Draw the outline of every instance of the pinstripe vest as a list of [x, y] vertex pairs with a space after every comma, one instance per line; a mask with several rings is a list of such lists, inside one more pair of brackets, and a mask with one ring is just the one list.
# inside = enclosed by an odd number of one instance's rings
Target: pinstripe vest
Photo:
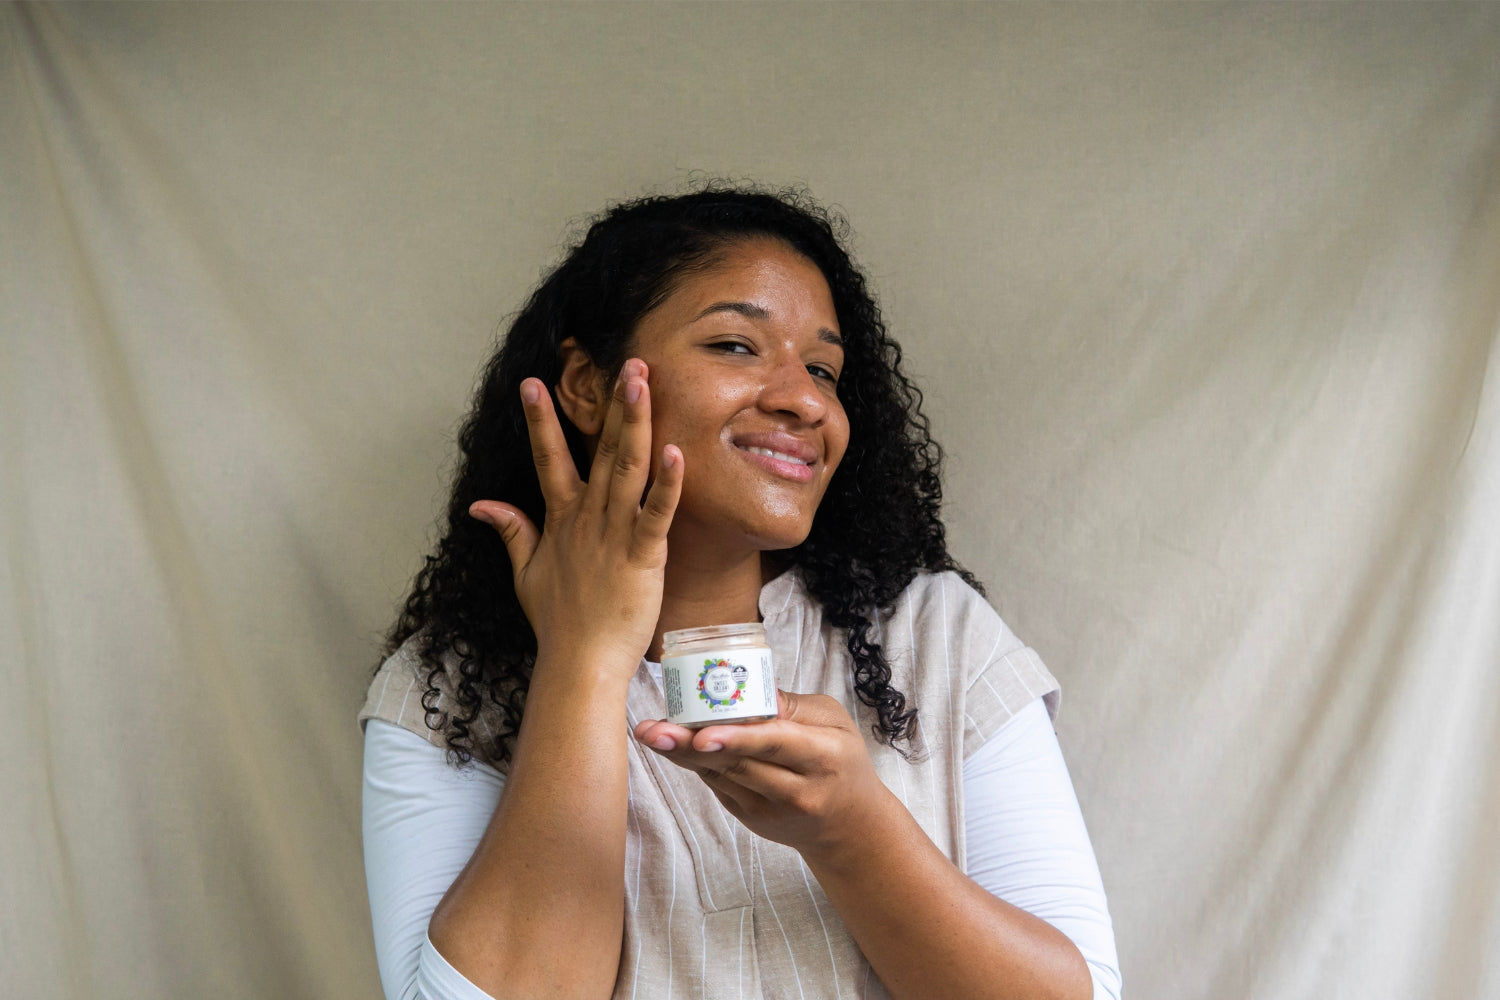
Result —
[[[794, 849], [754, 836], [727, 813], [699, 778], [638, 745], [628, 734], [637, 722], [666, 715], [660, 686], [643, 663], [629, 689], [623, 737], [630, 745], [625, 927], [615, 998], [619, 1000], [888, 997], [820, 887]], [[952, 573], [919, 575], [876, 624], [897, 686], [921, 709], [913, 763], [869, 735], [875, 712], [856, 700], [841, 632], [824, 625], [818, 604], [808, 596], [794, 571], [767, 583], [760, 596], [760, 609], [775, 658], [778, 685], [786, 690], [831, 694], [855, 717], [880, 778], [898, 796], [935, 844], [962, 869], [964, 865], [962, 762], [1018, 710], [1040, 695], [1055, 713], [1059, 686], [1034, 652], [1019, 641], [981, 597]], [[444, 745], [424, 724], [418, 685], [409, 684], [417, 664], [403, 650], [389, 659], [375, 678], [361, 718], [381, 718]]]

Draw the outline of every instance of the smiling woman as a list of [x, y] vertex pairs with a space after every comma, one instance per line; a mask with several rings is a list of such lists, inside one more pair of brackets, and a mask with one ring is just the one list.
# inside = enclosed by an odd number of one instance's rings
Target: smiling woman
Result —
[[[366, 701], [365, 850], [377, 951], [388, 996], [1086, 997], [1119, 995], [1113, 937], [1097, 869], [1050, 723], [1058, 686], [1036, 655], [1009, 632], [947, 552], [939, 510], [938, 452], [876, 308], [827, 215], [802, 196], [712, 187], [683, 197], [646, 199], [609, 210], [533, 295], [490, 364], [459, 441], [462, 457], [441, 542], [417, 579]], [[666, 722], [659, 661], [666, 631], [759, 621], [783, 671], [776, 719], [690, 730]]]
[[[715, 265], [679, 279], [668, 298], [639, 319], [630, 342], [630, 352], [650, 368], [652, 440], [677, 445], [685, 459], [683, 491], [672, 521], [668, 547], [675, 556], [711, 550], [715, 575], [731, 563], [759, 589], [762, 551], [792, 549], [809, 536], [814, 516], [847, 448], [850, 426], [836, 387], [845, 356], [828, 284], [812, 261], [779, 241], [757, 239], [727, 246]], [[566, 343], [558, 396], [565, 414], [592, 442], [601, 430], [609, 397], [606, 376], [575, 343]], [[693, 589], [707, 596], [725, 588], [694, 580]]]

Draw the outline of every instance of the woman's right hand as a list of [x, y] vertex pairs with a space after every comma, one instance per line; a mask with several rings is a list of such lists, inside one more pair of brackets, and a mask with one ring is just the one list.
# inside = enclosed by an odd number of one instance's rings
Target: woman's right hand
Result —
[[597, 445], [588, 482], [579, 479], [549, 393], [540, 379], [526, 378], [520, 389], [535, 465], [546, 504], [545, 520], [540, 530], [514, 505], [483, 499], [470, 505], [470, 514], [499, 531], [512, 564], [517, 597], [538, 638], [538, 661], [558, 659], [587, 663], [614, 662], [632, 674], [652, 642], [660, 610], [667, 553], [667, 536], [684, 481], [682, 453], [670, 443], [660, 450], [660, 462], [652, 479], [653, 448], [647, 366], [638, 359], [629, 359], [621, 370]]
[[[588, 483], [577, 474], [549, 393], [540, 380], [527, 379], [520, 388], [533, 457], [546, 507], [545, 521], [536, 526], [515, 506], [489, 499], [474, 502], [469, 512], [499, 531], [512, 563], [516, 595], [537, 636], [537, 660], [504, 789], [488, 827], [428, 922], [428, 937], [444, 959], [477, 987], [495, 996], [607, 997], [617, 976], [624, 922], [629, 750], [616, 725], [577, 726], [578, 718], [606, 720], [623, 712], [624, 693], [655, 633], [662, 599], [669, 530], [680, 494], [685, 462], [675, 446], [657, 447], [658, 469], [652, 482], [653, 445], [647, 367], [635, 358], [622, 368], [599, 431]], [[568, 753], [556, 753], [557, 739], [567, 737]]]

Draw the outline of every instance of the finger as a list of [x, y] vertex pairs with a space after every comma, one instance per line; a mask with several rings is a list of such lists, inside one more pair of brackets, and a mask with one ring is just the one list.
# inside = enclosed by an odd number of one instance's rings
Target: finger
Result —
[[835, 699], [827, 695], [790, 692], [778, 689], [778, 718], [795, 722], [803, 725], [854, 729], [854, 723], [847, 710]]
[[695, 736], [698, 731], [663, 720], [645, 720], [635, 725], [633, 733], [638, 742], [656, 751], [662, 756], [690, 770], [714, 769], [721, 770], [726, 764], [721, 754], [695, 747]]
[[758, 724], [706, 727], [693, 734], [690, 747], [681, 747], [682, 752], [691, 751], [701, 755], [708, 766], [716, 766], [709, 760], [715, 756], [753, 759], [802, 775], [826, 773], [839, 747], [839, 737], [822, 728], [777, 719]]
[[647, 369], [643, 361], [635, 360], [636, 373], [625, 380], [619, 438], [610, 484], [609, 508], [614, 519], [622, 525], [633, 526], [638, 518], [651, 470], [652, 450], [651, 400]]
[[[782, 764], [746, 755], [699, 749], [694, 731], [659, 720], [639, 723], [635, 728], [636, 738], [671, 763], [697, 774], [715, 792], [729, 794], [743, 807], [752, 808], [757, 803], [776, 802], [787, 803], [801, 800], [808, 785], [808, 774]], [[721, 727], [717, 729], [760, 728], [764, 727]]]
[[763, 800], [785, 803], [793, 801], [809, 784], [809, 777], [783, 766], [754, 758], [720, 753], [699, 754], [684, 750], [661, 754], [680, 766], [694, 771], [713, 789], [729, 792], [743, 800], [741, 790]]
[[581, 489], [581, 484], [553, 405], [551, 395], [539, 379], [529, 378], [522, 381], [520, 390], [534, 464], [550, 518], [562, 508], [572, 503]]
[[694, 731], [663, 720], [644, 720], [634, 727], [635, 738], [644, 745], [660, 751], [671, 751], [680, 746], [690, 746]]
[[500, 534], [513, 567], [513, 572], [519, 574], [530, 561], [541, 536], [533, 523], [518, 509], [510, 505], [488, 500], [479, 500], [470, 505], [469, 512], [472, 517], [490, 525]]
[[676, 445], [668, 445], [663, 448], [661, 464], [647, 495], [636, 524], [632, 555], [644, 557], [654, 554], [667, 537], [680, 496], [685, 472], [683, 457]]
[[[614, 473], [621, 449], [622, 429], [630, 402], [627, 395], [635, 395], [638, 403], [644, 383], [637, 377], [643, 365], [638, 359], [627, 359], [617, 378], [603, 427], [597, 440], [583, 507], [594, 514], [601, 514], [609, 505], [614, 487]], [[638, 504], [642, 485], [630, 507], [632, 512]]]
[[695, 747], [695, 731], [661, 720], [650, 720], [638, 724], [633, 731], [636, 739], [679, 767], [693, 771], [708, 780], [712, 775], [746, 787], [781, 789], [786, 783], [803, 780], [800, 775], [781, 765], [747, 756], [703, 750]]

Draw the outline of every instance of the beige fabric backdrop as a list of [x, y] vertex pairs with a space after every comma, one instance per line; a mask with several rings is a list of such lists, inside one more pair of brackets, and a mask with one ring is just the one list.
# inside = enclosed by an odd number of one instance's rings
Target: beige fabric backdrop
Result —
[[0, 666], [0, 994], [42, 998], [377, 997], [359, 848], [357, 709], [382, 632], [431, 538], [454, 428], [497, 325], [556, 256], [569, 222], [615, 198], [681, 186], [697, 172], [799, 184], [844, 209], [947, 448], [952, 539], [1010, 622], [1065, 683], [1060, 729], [1110, 892], [1128, 994], [1143, 998], [1500, 998], [1500, 200], [1500, 6], [872, 6], [161, 6], [0, 7]]

